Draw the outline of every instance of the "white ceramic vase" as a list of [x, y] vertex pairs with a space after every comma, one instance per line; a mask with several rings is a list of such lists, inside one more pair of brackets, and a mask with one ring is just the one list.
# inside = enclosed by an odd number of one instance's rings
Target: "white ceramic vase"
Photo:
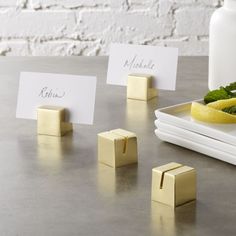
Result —
[[210, 90], [216, 89], [220, 87], [228, 84], [232, 82], [236, 82], [236, 0], [224, 0], [224, 6], [216, 10], [213, 15], [211, 19], [210, 26], [209, 53], [209, 76], [208, 85]]

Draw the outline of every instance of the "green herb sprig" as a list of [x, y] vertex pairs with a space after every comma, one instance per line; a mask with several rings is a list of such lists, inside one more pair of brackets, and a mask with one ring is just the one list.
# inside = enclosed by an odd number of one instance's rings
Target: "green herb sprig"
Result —
[[223, 111], [230, 114], [235, 115], [236, 115], [236, 106], [230, 106], [232, 107], [228, 107], [221, 110]]
[[225, 87], [220, 87], [219, 89], [215, 90], [213, 90], [207, 93], [207, 94], [204, 98], [204, 102], [207, 104], [213, 102], [224, 99], [228, 99], [236, 97], [236, 93], [232, 91], [235, 91], [236, 89], [236, 82], [234, 82]]

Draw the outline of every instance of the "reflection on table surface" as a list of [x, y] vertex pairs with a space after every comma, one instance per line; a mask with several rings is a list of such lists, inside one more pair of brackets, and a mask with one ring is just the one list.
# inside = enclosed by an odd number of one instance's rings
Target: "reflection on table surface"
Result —
[[134, 164], [119, 168], [113, 168], [109, 166], [105, 165], [101, 163], [98, 163], [97, 172], [98, 191], [104, 196], [116, 196], [116, 193], [117, 194], [131, 190], [136, 187], [137, 183], [137, 164]]
[[65, 137], [60, 137], [44, 135], [38, 135], [37, 138], [37, 151], [38, 161], [41, 166], [49, 171], [59, 171], [61, 167], [63, 158], [66, 158], [66, 154], [65, 156], [66, 151], [71, 149], [72, 147], [72, 134], [69, 134]]
[[149, 128], [150, 124], [150, 119], [154, 120], [154, 112], [157, 108], [158, 100], [158, 98], [154, 98], [149, 101], [148, 102], [144, 101], [129, 99], [127, 99], [126, 104], [126, 127], [132, 131], [139, 131], [144, 132]]
[[187, 216], [188, 218], [188, 224], [192, 226], [195, 222], [196, 218], [196, 202], [194, 201], [188, 203], [183, 205], [176, 208], [157, 202], [153, 201], [151, 203], [151, 230], [153, 235], [157, 235], [155, 234], [166, 236], [171, 236], [176, 235], [178, 231], [177, 222]]

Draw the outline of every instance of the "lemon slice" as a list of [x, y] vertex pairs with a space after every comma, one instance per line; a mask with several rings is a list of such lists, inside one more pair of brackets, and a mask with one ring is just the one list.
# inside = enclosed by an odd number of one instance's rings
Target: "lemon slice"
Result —
[[211, 103], [212, 104], [204, 105], [203, 104], [196, 102], [192, 102], [191, 111], [191, 116], [197, 120], [205, 122], [214, 123], [220, 123], [224, 124], [231, 123], [236, 123], [236, 116], [227, 113], [215, 108], [215, 107], [220, 108], [223, 106], [223, 108], [222, 109], [226, 107], [233, 106], [235, 103], [232, 105], [231, 101], [229, 102], [224, 101], [224, 107], [223, 104], [223, 100], [219, 100], [219, 101]]
[[208, 107], [214, 108], [218, 110], [221, 110], [228, 107], [236, 106], [236, 98], [232, 98], [230, 99], [226, 99], [217, 101], [207, 104]]

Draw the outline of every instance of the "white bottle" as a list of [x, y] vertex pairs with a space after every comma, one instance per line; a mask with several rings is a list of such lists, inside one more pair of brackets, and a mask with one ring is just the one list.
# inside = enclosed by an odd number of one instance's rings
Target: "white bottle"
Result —
[[236, 0], [224, 0], [224, 6], [216, 10], [211, 19], [210, 26], [210, 36], [209, 40], [210, 44], [209, 51], [209, 78], [208, 85], [210, 90], [216, 89], [222, 86], [227, 85], [232, 82], [236, 82]]

